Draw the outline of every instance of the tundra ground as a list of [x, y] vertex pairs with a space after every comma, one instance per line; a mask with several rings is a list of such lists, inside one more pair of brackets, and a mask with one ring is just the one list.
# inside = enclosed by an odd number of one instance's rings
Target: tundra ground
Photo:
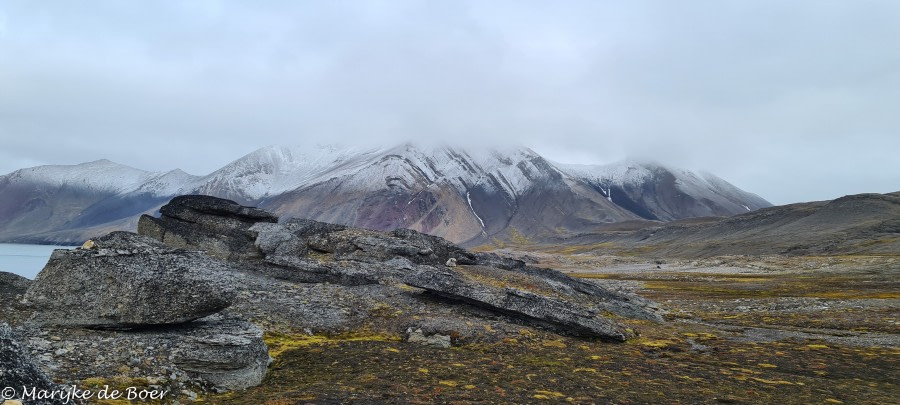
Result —
[[[556, 253], [527, 253], [534, 261], [580, 277], [632, 289], [657, 302], [669, 312], [665, 324], [623, 319], [640, 337], [621, 344], [566, 337], [526, 326], [494, 343], [482, 343], [442, 349], [406, 343], [398, 336], [361, 332], [340, 336], [308, 336], [301, 333], [271, 333], [266, 336], [274, 362], [263, 385], [244, 391], [205, 398], [208, 403], [448, 403], [529, 403], [554, 402], [627, 404], [632, 403], [895, 403], [900, 395], [900, 258], [894, 256], [794, 257], [721, 257], [698, 260], [647, 260], [639, 258]], [[491, 331], [490, 321], [477, 325]]]

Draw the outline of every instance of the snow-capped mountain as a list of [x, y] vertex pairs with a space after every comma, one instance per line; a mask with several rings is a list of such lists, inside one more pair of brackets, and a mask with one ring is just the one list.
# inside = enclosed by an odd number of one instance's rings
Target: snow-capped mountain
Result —
[[643, 218], [667, 220], [702, 215], [730, 215], [770, 205], [757, 196], [742, 191], [715, 176], [654, 165], [628, 163], [608, 166], [577, 166], [552, 163], [525, 147], [500, 150], [465, 150], [448, 147], [424, 147], [408, 144], [382, 149], [342, 148], [333, 146], [305, 147], [270, 146], [254, 151], [205, 176], [195, 176], [176, 170], [156, 174], [103, 160], [72, 166], [44, 166], [20, 170], [0, 177], [0, 241], [75, 242], [115, 229], [134, 229], [140, 214], [153, 213], [173, 196], [184, 194], [209, 194], [268, 209], [284, 217], [303, 217], [376, 229], [408, 227], [457, 241], [475, 243], [524, 235], [537, 241], [547, 236], [590, 231], [600, 224]]
[[240, 202], [249, 203], [286, 192], [316, 181], [321, 176], [338, 171], [354, 171], [371, 160], [380, 151], [376, 149], [344, 148], [331, 145], [321, 145], [314, 147], [286, 146], [270, 146], [259, 149], [232, 162], [197, 181], [195, 191], [201, 194], [219, 195], [224, 198], [230, 198]]
[[590, 184], [614, 203], [626, 208], [645, 219], [668, 221], [692, 217], [717, 216], [729, 216], [771, 206], [769, 202], [754, 194], [742, 190], [722, 179], [710, 173], [670, 167], [656, 163], [632, 160], [606, 165], [582, 165], [556, 164], [565, 172]]
[[528, 149], [519, 149], [470, 152], [447, 147], [423, 148], [408, 144], [371, 154], [365, 161], [355, 162], [351, 171], [343, 167], [326, 172], [294, 190], [260, 201], [260, 206], [273, 210], [281, 216], [314, 218], [331, 222], [342, 222], [375, 229], [389, 229], [407, 227], [461, 241], [485, 238], [513, 230], [525, 234], [535, 235], [555, 232], [559, 228], [581, 231], [598, 222], [611, 222], [636, 218], [633, 214], [603, 199], [585, 183], [571, 180], [545, 159]]

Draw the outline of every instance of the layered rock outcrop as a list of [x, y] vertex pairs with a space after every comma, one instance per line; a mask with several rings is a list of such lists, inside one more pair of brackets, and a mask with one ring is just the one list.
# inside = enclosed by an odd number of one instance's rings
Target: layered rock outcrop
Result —
[[[178, 210], [192, 213], [193, 226], [178, 223], [172, 230], [165, 227], [172, 220], [142, 219], [157, 226], [147, 233], [166, 242], [166, 235], [177, 232], [181, 237], [176, 243], [216, 252], [222, 245], [206, 236], [213, 232], [245, 235], [240, 245], [234, 237], [229, 245], [234, 251], [216, 255], [226, 257], [235, 265], [281, 279], [310, 283], [325, 282], [350, 286], [406, 284], [434, 295], [468, 304], [523, 323], [546, 328], [562, 333], [620, 341], [628, 337], [627, 330], [603, 314], [655, 320], [661, 319], [655, 305], [634, 295], [608, 290], [596, 285], [574, 279], [556, 271], [529, 266], [523, 262], [494, 255], [467, 251], [441, 238], [406, 229], [384, 232], [368, 230], [299, 219], [276, 224], [269, 215], [213, 197], [191, 196], [173, 200]], [[248, 226], [246, 215], [238, 225], [234, 220], [234, 212], [252, 212], [260, 221]], [[176, 210], [164, 207], [162, 219]], [[213, 211], [202, 207], [229, 207]], [[230, 224], [236, 226], [231, 231], [222, 229]], [[240, 252], [256, 252], [251, 256]], [[455, 262], [455, 266], [447, 266], [447, 262]]]
[[253, 243], [256, 235], [248, 230], [255, 223], [274, 223], [279, 219], [274, 215], [261, 209], [241, 206], [233, 201], [203, 196], [186, 195], [174, 198], [160, 209], [161, 216], [157, 218], [146, 215], [141, 216], [138, 223], [138, 233], [150, 236], [173, 247], [188, 249], [202, 249], [215, 258], [230, 260], [260, 257]]

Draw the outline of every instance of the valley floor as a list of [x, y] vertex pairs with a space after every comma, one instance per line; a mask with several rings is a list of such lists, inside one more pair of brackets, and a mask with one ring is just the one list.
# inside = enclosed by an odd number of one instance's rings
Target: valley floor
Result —
[[[204, 398], [209, 403], [233, 404], [256, 403], [285, 404], [301, 402], [328, 403], [529, 403], [552, 402], [633, 404], [637, 403], [896, 403], [900, 392], [900, 257], [877, 256], [809, 257], [721, 257], [699, 260], [645, 260], [640, 258], [568, 254], [505, 252], [529, 257], [540, 264], [604, 284], [638, 291], [641, 295], [657, 301], [669, 314], [663, 324], [621, 319], [641, 336], [623, 344], [560, 337], [542, 330], [525, 327], [499, 341], [440, 349], [401, 342], [401, 337], [359, 333], [346, 336], [324, 337], [270, 333], [266, 336], [274, 362], [263, 385], [245, 391]], [[480, 326], [491, 332], [490, 322]]]

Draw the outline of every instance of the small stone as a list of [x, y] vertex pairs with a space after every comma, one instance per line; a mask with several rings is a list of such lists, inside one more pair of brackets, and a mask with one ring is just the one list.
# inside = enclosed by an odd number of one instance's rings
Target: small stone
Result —
[[182, 390], [181, 393], [187, 397], [190, 401], [196, 401], [199, 395], [195, 392], [190, 390]]
[[407, 331], [408, 336], [407, 341], [411, 343], [416, 343], [429, 346], [444, 348], [449, 348], [451, 345], [451, 337], [447, 335], [435, 334], [426, 337], [421, 329], [412, 330], [412, 328], [408, 328]]

